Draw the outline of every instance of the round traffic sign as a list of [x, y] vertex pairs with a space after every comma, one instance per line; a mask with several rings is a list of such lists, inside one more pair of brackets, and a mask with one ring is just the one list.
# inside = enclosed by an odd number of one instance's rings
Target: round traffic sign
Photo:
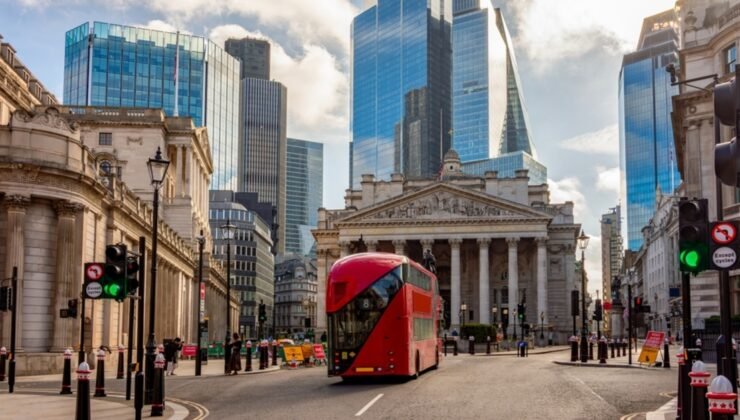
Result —
[[104, 271], [102, 264], [96, 263], [89, 263], [86, 268], [86, 276], [91, 280], [95, 281], [99, 280], [102, 276]]
[[714, 265], [720, 268], [727, 268], [732, 267], [735, 263], [737, 259], [737, 255], [736, 251], [729, 247], [720, 247], [713, 252], [712, 258]]
[[727, 244], [731, 243], [735, 239], [737, 235], [737, 231], [733, 223], [721, 222], [714, 225], [711, 232], [712, 239], [715, 243], [722, 244]]
[[103, 288], [101, 284], [96, 282], [97, 283], [88, 283], [85, 288], [86, 295], [90, 298], [95, 299], [101, 296], [103, 292]]

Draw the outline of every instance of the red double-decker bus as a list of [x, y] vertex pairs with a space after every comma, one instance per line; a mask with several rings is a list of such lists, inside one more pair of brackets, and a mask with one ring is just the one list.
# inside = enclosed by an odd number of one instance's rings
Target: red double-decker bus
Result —
[[334, 264], [328, 276], [326, 304], [328, 324], [329, 376], [418, 376], [421, 372], [439, 365], [439, 341], [438, 336], [440, 316], [442, 306], [436, 277], [420, 265], [404, 256], [386, 253], [362, 253], [343, 258]]

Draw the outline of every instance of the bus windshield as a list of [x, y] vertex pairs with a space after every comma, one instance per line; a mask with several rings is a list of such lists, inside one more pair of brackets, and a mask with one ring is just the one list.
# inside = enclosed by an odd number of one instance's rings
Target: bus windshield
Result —
[[342, 350], [359, 349], [364, 343], [379, 320], [381, 315], [392, 299], [402, 287], [402, 274], [400, 265], [382, 277], [337, 312], [330, 315], [330, 326], [332, 330], [330, 336], [334, 342], [330, 344], [333, 349]]

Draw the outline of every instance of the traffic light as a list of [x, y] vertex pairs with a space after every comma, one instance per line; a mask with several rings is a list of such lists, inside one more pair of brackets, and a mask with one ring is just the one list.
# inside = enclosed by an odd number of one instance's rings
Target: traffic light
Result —
[[77, 310], [78, 299], [69, 299], [68, 302], [67, 315], [72, 318], [76, 318], [78, 313]]
[[[634, 297], [634, 303], [633, 307], [637, 309], [638, 308], [642, 307], [642, 303], [643, 301], [642, 297]], [[639, 313], [639, 310], [638, 311]]]
[[7, 311], [12, 309], [11, 299], [12, 295], [12, 288], [5, 286], [0, 288], [0, 311]]
[[520, 321], [524, 321], [526, 318], [525, 314], [526, 308], [527, 307], [523, 304], [518, 304], [517, 307], [517, 316]]
[[136, 257], [132, 256], [128, 256], [126, 260], [126, 295], [131, 295], [135, 294], [139, 286], [138, 275], [140, 268]]
[[[734, 78], [727, 82], [716, 85], [714, 89], [714, 111], [715, 115], [721, 124], [738, 127], [738, 112], [740, 109], [740, 89], [737, 85], [736, 79]], [[736, 138], [733, 138], [729, 141], [715, 145], [715, 173], [722, 183], [735, 187], [740, 186], [740, 180], [738, 176], [740, 172], [740, 147], [738, 147]], [[716, 139], [718, 143], [720, 139]]]
[[690, 199], [682, 198], [678, 205], [679, 209], [679, 256], [680, 270], [684, 272], [688, 272], [696, 274], [709, 268], [709, 249], [708, 245], [709, 235], [708, 208], [708, 203], [706, 199]]
[[602, 321], [603, 319], [603, 312], [601, 299], [596, 299], [595, 302], [595, 307], [593, 319], [596, 321]]
[[263, 322], [267, 320], [266, 311], [266, 306], [264, 303], [260, 303], [259, 306], [259, 321], [262, 322]]
[[102, 278], [101, 284], [103, 291], [101, 298], [108, 299], [123, 300], [126, 295], [126, 246], [121, 244], [115, 245], [108, 245], [105, 252], [106, 258], [106, 263], [104, 269], [105, 276]]

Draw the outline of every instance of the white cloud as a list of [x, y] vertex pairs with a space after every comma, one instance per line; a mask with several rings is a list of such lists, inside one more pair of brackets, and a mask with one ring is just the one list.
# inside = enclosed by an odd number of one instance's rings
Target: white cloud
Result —
[[552, 179], [548, 179], [550, 195], [550, 202], [555, 203], [562, 203], [571, 200], [574, 204], [574, 214], [577, 223], [583, 222], [589, 212], [586, 199], [581, 190], [581, 184], [577, 177], [568, 177], [557, 181]]
[[294, 57], [288, 54], [282, 46], [269, 37], [259, 32], [251, 32], [238, 25], [225, 25], [214, 28], [209, 34], [209, 38], [223, 46], [225, 40], [231, 37], [241, 38], [248, 36], [267, 40], [271, 42], [271, 75], [273, 79], [284, 84], [288, 90], [288, 136], [324, 142], [346, 142], [348, 137], [349, 78], [342, 70], [338, 59], [321, 46], [309, 43], [302, 45], [302, 55]]
[[560, 141], [560, 147], [565, 149], [590, 154], [619, 155], [619, 134], [617, 124], [613, 124], [596, 131], [586, 133]]
[[596, 169], [597, 173], [596, 188], [600, 191], [613, 192], [618, 195], [620, 191], [620, 167], [606, 168], [602, 166], [597, 166]]
[[515, 45], [524, 50], [528, 57], [538, 64], [537, 71], [543, 71], [559, 61], [585, 55], [597, 49], [602, 49], [615, 56], [634, 49], [638, 40], [642, 21], [646, 17], [674, 7], [675, 0], [632, 0], [610, 1], [578, 0], [531, 0], [526, 1], [506, 2], [511, 6], [518, 24], [517, 37]]
[[595, 299], [595, 290], [600, 290], [600, 297], [603, 290], [602, 277], [601, 236], [590, 235], [587, 231], [586, 234], [590, 237], [588, 246], [585, 251], [585, 264], [588, 281], [587, 289], [591, 292], [594, 299]]
[[149, 29], [166, 32], [176, 32], [179, 30], [181, 33], [190, 34], [190, 32], [182, 29], [182, 28], [168, 22], [157, 19], [148, 21], [146, 24], [130, 24], [132, 26]]

